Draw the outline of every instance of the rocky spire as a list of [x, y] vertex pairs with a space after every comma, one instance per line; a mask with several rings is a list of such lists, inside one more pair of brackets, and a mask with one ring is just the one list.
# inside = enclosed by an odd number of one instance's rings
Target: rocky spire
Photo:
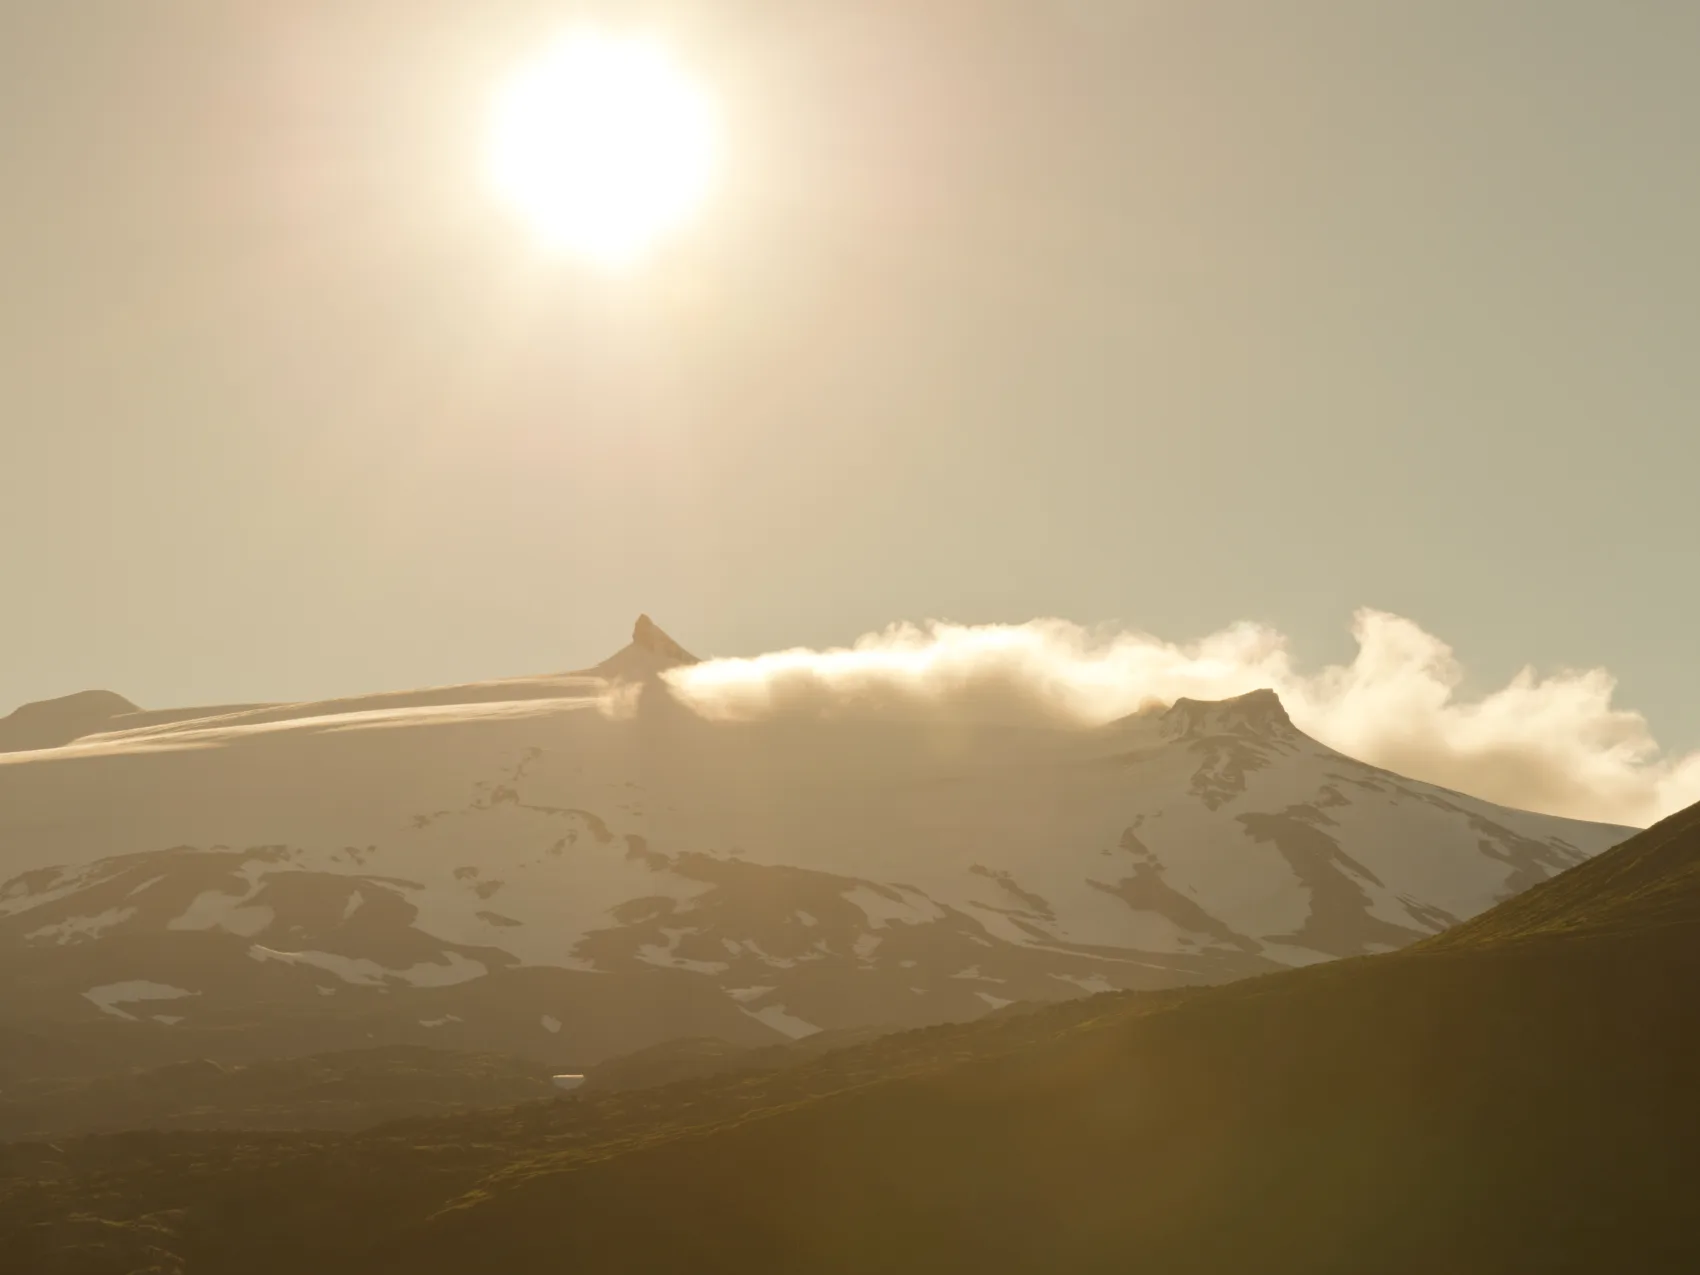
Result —
[[653, 676], [667, 669], [701, 662], [658, 626], [646, 613], [638, 617], [633, 629], [631, 642], [617, 653], [585, 672], [599, 677], [638, 680]]
[[695, 664], [701, 661], [690, 653], [652, 621], [648, 614], [640, 614], [635, 623], [632, 636], [632, 645], [661, 656], [676, 664]]

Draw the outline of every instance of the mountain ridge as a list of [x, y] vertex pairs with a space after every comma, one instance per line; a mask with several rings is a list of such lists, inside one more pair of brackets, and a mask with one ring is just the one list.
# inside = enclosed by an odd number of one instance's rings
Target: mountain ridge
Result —
[[136, 1066], [207, 1054], [238, 1062], [271, 1054], [397, 1043], [488, 1050], [588, 1066], [674, 1037], [709, 1036], [746, 1048], [867, 1026], [914, 1027], [1095, 991], [1208, 983], [1413, 944], [1603, 849], [1628, 831], [1513, 811], [1363, 765], [1301, 734], [1269, 690], [1217, 702], [1187, 700], [1101, 728], [884, 720], [709, 719], [672, 694], [661, 675], [693, 656], [644, 615], [627, 646], [593, 671], [249, 709], [94, 735], [56, 749], [0, 757], [0, 1030], [49, 1035], [76, 1055]]

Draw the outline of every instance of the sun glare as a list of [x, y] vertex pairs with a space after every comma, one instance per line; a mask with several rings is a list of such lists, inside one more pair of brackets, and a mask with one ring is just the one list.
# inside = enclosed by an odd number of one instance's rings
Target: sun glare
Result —
[[660, 46], [642, 40], [585, 32], [567, 36], [515, 74], [497, 96], [491, 120], [489, 169], [496, 189], [550, 245], [606, 267], [624, 266], [644, 256], [698, 211], [711, 184], [717, 155], [717, 125], [708, 100]]

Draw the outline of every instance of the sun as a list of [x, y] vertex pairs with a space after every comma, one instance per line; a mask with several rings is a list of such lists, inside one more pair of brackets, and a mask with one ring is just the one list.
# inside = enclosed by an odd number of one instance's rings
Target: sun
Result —
[[567, 35], [513, 74], [497, 94], [490, 119], [488, 170], [495, 189], [550, 246], [602, 266], [622, 268], [644, 257], [696, 215], [711, 187], [718, 159], [718, 126], [709, 100], [659, 43], [587, 31]]

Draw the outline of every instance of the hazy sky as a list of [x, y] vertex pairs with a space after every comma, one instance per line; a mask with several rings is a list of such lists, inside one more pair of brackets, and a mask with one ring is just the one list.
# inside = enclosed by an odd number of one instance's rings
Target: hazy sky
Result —
[[317, 696], [583, 666], [612, 651], [644, 609], [699, 654], [842, 642], [894, 620], [1119, 622], [1182, 641], [1245, 618], [1274, 626], [1311, 665], [1348, 658], [1356, 607], [1404, 615], [1447, 640], [1484, 688], [1524, 665], [1609, 667], [1667, 747], [1700, 747], [1700, 663], [1695, 660], [1700, 293], [1700, 3], [1621, 0], [747, 0], [651, 5], [724, 109], [728, 167], [720, 197], [694, 235], [643, 272], [613, 280], [546, 257], [481, 185], [480, 127], [501, 70], [584, 6], [481, 0], [0, 0], [0, 706], [100, 685], [148, 705]]

